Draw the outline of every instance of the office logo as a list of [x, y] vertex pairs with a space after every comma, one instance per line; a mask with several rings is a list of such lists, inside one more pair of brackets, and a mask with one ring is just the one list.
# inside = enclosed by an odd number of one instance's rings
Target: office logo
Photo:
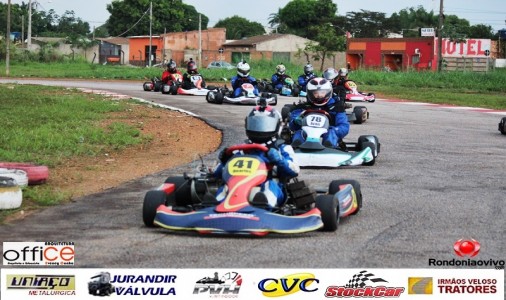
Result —
[[433, 278], [431, 277], [409, 277], [408, 280], [408, 294], [432, 294], [433, 292]]
[[74, 242], [3, 242], [3, 265], [38, 265], [53, 266], [74, 265], [75, 252], [74, 250]]

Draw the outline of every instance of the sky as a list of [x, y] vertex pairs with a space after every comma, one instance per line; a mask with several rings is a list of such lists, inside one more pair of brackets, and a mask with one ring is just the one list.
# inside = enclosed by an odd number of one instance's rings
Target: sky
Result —
[[[183, 0], [184, 3], [195, 6], [196, 10], [209, 18], [209, 27], [213, 26], [218, 20], [237, 15], [256, 22], [268, 27], [269, 14], [278, 12], [278, 9], [283, 7], [291, 0], [252, 0], [248, 1], [234, 0]], [[506, 27], [506, 7], [504, 0], [443, 0], [444, 13], [467, 19], [471, 25], [478, 24], [490, 25], [495, 31]], [[112, 0], [31, 0], [38, 3], [38, 9], [45, 10], [54, 9], [60, 16], [67, 10], [73, 10], [76, 16], [89, 23], [91, 28], [100, 26], [105, 23], [109, 16], [106, 6]], [[428, 11], [439, 13], [439, 5], [441, 0], [355, 0], [334, 0], [338, 8], [338, 15], [346, 15], [347, 12], [358, 11], [362, 9], [378, 12], [384, 12], [388, 18], [393, 13], [405, 8], [422, 6]], [[14, 4], [28, 3], [28, 0], [10, 0]], [[5, 4], [8, 0], [0, 0]]]

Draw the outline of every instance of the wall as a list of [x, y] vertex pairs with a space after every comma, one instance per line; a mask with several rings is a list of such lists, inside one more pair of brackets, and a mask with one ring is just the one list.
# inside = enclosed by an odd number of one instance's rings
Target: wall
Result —
[[[149, 36], [144, 36], [140, 37], [129, 37], [129, 52], [128, 50], [129, 55], [128, 59], [130, 64], [142, 66], [148, 65], [145, 58], [146, 52], [146, 46], [149, 46], [150, 42]], [[151, 39], [151, 43], [152, 47], [156, 45], [156, 63], [162, 62], [162, 51], [163, 43], [162, 45], [163, 39], [159, 36], [153, 36]]]

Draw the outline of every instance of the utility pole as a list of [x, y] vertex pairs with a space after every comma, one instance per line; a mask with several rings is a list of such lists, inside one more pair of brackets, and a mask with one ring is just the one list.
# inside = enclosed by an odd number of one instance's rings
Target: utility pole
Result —
[[22, 20], [22, 26], [21, 41], [21, 45], [23, 49], [25, 46], [24, 31], [24, 15], [21, 16]]
[[438, 57], [438, 63], [437, 68], [438, 72], [441, 72], [442, 70], [443, 59], [442, 56], [442, 30], [444, 18], [443, 9], [443, 0], [440, 0], [440, 5], [439, 20], [437, 33], [438, 35], [438, 49], [437, 53]]
[[199, 12], [199, 54], [198, 52], [199, 56], [198, 63], [199, 69], [201, 68], [202, 64], [202, 40], [201, 23], [201, 15]]
[[32, 27], [32, 0], [29, 0], [28, 9], [28, 23], [27, 42], [27, 49], [29, 50], [31, 47]]
[[6, 46], [6, 77], [9, 77], [10, 73], [10, 37], [11, 33], [10, 31], [10, 27], [11, 19], [10, 21], [11, 11], [11, 0], [8, 0], [7, 22], [7, 27]]
[[149, 53], [148, 57], [149, 63], [149, 67], [153, 66], [152, 65], [152, 58], [151, 60], [152, 54], [152, 16], [152, 0], [150, 3], [150, 29], [149, 48]]

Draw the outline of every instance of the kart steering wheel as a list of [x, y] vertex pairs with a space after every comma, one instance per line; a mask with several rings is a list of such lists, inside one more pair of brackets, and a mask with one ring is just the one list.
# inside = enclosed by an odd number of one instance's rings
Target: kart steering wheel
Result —
[[304, 110], [300, 115], [303, 117], [308, 114], [311, 113], [317, 113], [326, 115], [329, 119], [330, 117], [330, 115], [327, 111], [319, 109], [318, 110], [312, 109], [306, 109], [308, 110]]
[[241, 144], [232, 146], [227, 148], [226, 150], [226, 154], [228, 155], [232, 155], [233, 151], [240, 150], [244, 151], [253, 150], [257, 150], [265, 152], [268, 152], [269, 149], [265, 146], [261, 144], [256, 144], [252, 143], [254, 144]]

